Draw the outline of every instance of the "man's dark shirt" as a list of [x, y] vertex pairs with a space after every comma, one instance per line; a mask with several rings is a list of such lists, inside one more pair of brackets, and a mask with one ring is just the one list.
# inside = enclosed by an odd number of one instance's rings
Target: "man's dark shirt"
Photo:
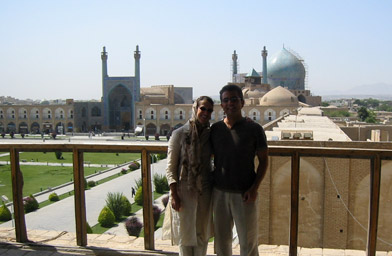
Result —
[[214, 163], [215, 167], [214, 172], [214, 184], [216, 188], [226, 191], [244, 193], [254, 183], [256, 175], [254, 165], [254, 158], [256, 154], [256, 151], [267, 149], [267, 140], [263, 128], [258, 124], [247, 120], [244, 118], [235, 124], [230, 130], [222, 120], [213, 124], [211, 128], [211, 139], [214, 157]]

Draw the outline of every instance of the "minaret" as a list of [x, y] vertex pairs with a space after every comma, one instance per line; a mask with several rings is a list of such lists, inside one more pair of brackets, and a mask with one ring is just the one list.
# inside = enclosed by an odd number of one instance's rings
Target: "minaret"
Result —
[[263, 77], [262, 82], [263, 84], [267, 84], [268, 83], [267, 78], [267, 57], [268, 53], [265, 46], [264, 47], [262, 51], [262, 54], [261, 54], [263, 58], [263, 66], [262, 75]]
[[236, 75], [238, 71], [237, 69], [238, 65], [237, 61], [238, 59], [238, 54], [237, 56], [236, 51], [235, 49], [233, 54], [232, 55], [233, 65], [232, 72], [233, 70], [232, 77], [232, 82], [236, 82], [235, 79], [235, 75]]
[[107, 61], [108, 57], [105, 46], [103, 48], [103, 52], [101, 53], [102, 67], [102, 88], [103, 92], [102, 97], [104, 94], [104, 90], [105, 78], [109, 77], [108, 76], [107, 69]]
[[136, 51], [134, 51], [135, 65], [135, 73], [136, 85], [134, 88], [134, 98], [136, 102], [140, 100], [140, 59], [141, 55], [139, 50], [139, 46], [137, 44], [136, 49]]

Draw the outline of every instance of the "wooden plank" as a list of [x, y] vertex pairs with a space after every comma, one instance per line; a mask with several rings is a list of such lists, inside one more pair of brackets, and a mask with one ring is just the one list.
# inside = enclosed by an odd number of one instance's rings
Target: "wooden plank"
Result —
[[297, 256], [298, 234], [298, 223], [299, 201], [299, 181], [300, 159], [299, 154], [300, 153], [296, 152], [292, 155], [291, 164], [292, 173], [291, 178], [291, 209], [290, 216], [289, 249], [289, 256]]
[[24, 210], [23, 199], [23, 176], [20, 170], [19, 161], [19, 152], [14, 148], [10, 148], [11, 171], [12, 183], [13, 201], [14, 213], [15, 223], [16, 241], [21, 243], [28, 242]]
[[152, 205], [153, 201], [152, 200], [152, 195], [151, 174], [150, 167], [151, 159], [151, 155], [146, 149], [142, 149], [142, 173], [143, 195], [143, 211], [144, 233], [144, 244], [146, 250], [154, 250], [155, 246], [154, 235], [154, 225]]
[[377, 155], [371, 159], [370, 188], [369, 216], [368, 227], [367, 245], [366, 252], [366, 256], [375, 256], [376, 254], [377, 233], [378, 225], [379, 202], [380, 192], [381, 167], [381, 160], [379, 155]]
[[82, 246], [87, 246], [87, 233], [86, 216], [85, 193], [83, 158], [83, 152], [81, 152], [76, 148], [74, 148], [73, 153], [73, 161], [74, 183], [74, 189], [75, 193], [74, 197], [75, 201], [75, 211], [76, 231], [77, 245]]

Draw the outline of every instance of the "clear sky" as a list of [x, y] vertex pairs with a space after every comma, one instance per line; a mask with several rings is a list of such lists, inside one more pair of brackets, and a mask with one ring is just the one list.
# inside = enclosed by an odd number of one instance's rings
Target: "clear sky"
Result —
[[77, 0], [33, 0], [6, 1], [1, 2], [0, 15], [0, 96], [10, 96], [22, 99], [62, 99], [71, 98], [79, 100], [99, 99], [102, 95], [101, 82], [101, 63], [100, 54], [104, 45], [108, 53], [108, 76], [134, 76], [134, 63], [133, 52], [138, 44], [141, 51], [141, 87], [172, 84], [176, 86], [193, 87], [194, 97], [202, 95], [217, 95], [220, 88], [231, 80], [231, 55], [235, 49], [239, 56], [239, 72], [246, 73], [255, 68], [258, 73], [262, 71], [261, 49], [266, 46], [270, 58], [284, 46], [297, 52], [305, 61], [308, 67], [308, 86], [315, 95], [349, 89], [356, 86], [379, 83], [392, 84], [391, 68], [392, 52], [392, 1], [384, 0], [371, 1], [345, 0], [317, 1], [313, 0], [261, 1], [202, 0], [192, 1], [150, 0], [81, 1]]

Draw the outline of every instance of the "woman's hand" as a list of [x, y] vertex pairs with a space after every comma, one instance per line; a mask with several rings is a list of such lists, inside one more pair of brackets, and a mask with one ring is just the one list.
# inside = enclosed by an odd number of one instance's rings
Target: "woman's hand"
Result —
[[174, 210], [179, 211], [181, 207], [181, 201], [177, 193], [177, 190], [176, 192], [171, 194], [172, 198], [171, 199], [171, 205]]
[[179, 195], [178, 197], [177, 189], [177, 185], [176, 183], [172, 183], [171, 185], [170, 183], [171, 197], [171, 205], [174, 210], [179, 211], [181, 207], [181, 201]]

